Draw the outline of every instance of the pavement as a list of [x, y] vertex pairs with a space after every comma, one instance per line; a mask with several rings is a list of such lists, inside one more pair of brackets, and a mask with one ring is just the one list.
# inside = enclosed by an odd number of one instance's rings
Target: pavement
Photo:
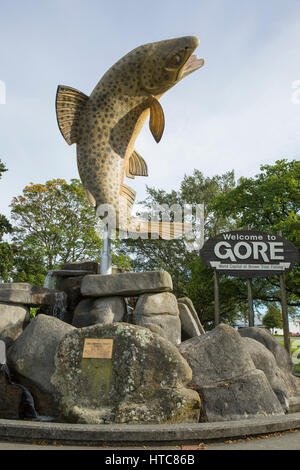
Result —
[[107, 455], [111, 455], [113, 451], [123, 451], [123, 454], [130, 455], [130, 450], [134, 456], [135, 451], [158, 451], [164, 454], [168, 451], [180, 451], [181, 454], [201, 451], [236, 450], [300, 450], [300, 429], [281, 433], [274, 433], [267, 435], [253, 436], [242, 439], [228, 440], [221, 442], [203, 442], [193, 445], [156, 445], [108, 446], [69, 446], [60, 444], [54, 445], [49, 445], [45, 442], [35, 443], [30, 444], [26, 443], [0, 442], [0, 451], [6, 450], [11, 451], [32, 451], [37, 450], [41, 451], [45, 450], [49, 451], [53, 450], [57, 451], [62, 450], [73, 451], [92, 450], [105, 451]]
[[300, 413], [293, 413], [285, 415], [261, 417], [227, 422], [174, 424], [170, 425], [89, 425], [65, 423], [53, 423], [30, 421], [0, 420], [0, 450], [103, 450], [107, 451], [120, 450], [157, 450], [163, 451], [174, 450], [188, 450], [192, 451], [205, 450], [252, 450], [265, 449], [276, 450], [291, 449], [300, 450]]

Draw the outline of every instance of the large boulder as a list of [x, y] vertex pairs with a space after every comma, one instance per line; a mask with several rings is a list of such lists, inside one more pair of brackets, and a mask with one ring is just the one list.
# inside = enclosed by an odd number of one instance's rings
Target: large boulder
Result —
[[179, 347], [181, 354], [185, 357], [193, 372], [192, 387], [199, 392], [202, 401], [203, 411], [203, 420], [210, 421], [234, 420], [250, 417], [283, 414], [283, 410], [264, 373], [256, 368], [239, 334], [231, 327], [227, 325], [220, 325], [212, 331], [203, 335], [192, 338], [182, 343]]
[[183, 303], [178, 303], [179, 313], [181, 325], [182, 335], [182, 339], [187, 339], [191, 338], [195, 336], [200, 336], [201, 334], [200, 330], [187, 305]]
[[[176, 347], [166, 340], [144, 328], [126, 323], [115, 323], [107, 326], [96, 325], [72, 331], [63, 338], [57, 350], [55, 361], [55, 370], [51, 381], [61, 399], [61, 418], [66, 421], [91, 424], [112, 423], [166, 423], [199, 422], [200, 399], [196, 392], [185, 387], [191, 381], [191, 369]], [[96, 349], [85, 354], [87, 339], [93, 340]], [[113, 341], [112, 353], [105, 349], [105, 344], [109, 339]]]
[[273, 337], [269, 331], [263, 328], [255, 327], [245, 327], [238, 330], [240, 335], [243, 337], [248, 337], [253, 339], [259, 342], [265, 346], [274, 356], [278, 366], [283, 369], [292, 372], [293, 366], [291, 359], [289, 355], [282, 344]]
[[272, 354], [275, 359], [276, 363], [280, 370], [281, 375], [286, 385], [289, 399], [289, 403], [294, 402], [293, 408], [295, 409], [295, 403], [299, 402], [297, 406], [300, 411], [300, 378], [293, 376], [293, 364], [290, 356], [283, 345], [278, 340], [272, 336], [270, 332], [264, 329], [256, 327], [247, 327], [239, 330], [240, 335], [244, 338], [252, 338], [266, 347]]
[[[197, 326], [197, 330], [199, 330], [200, 334], [205, 334], [205, 331], [202, 325], [196, 310], [191, 299], [187, 297], [183, 297], [178, 299], [178, 304], [180, 313], [180, 317], [183, 316], [184, 318], [183, 322], [184, 321], [186, 324], [187, 312], [189, 313], [189, 317], [193, 320], [191, 323], [195, 322]], [[185, 305], [186, 308], [182, 308], [181, 305]]]
[[121, 322], [124, 318], [127, 312], [125, 303], [123, 297], [105, 297], [86, 299], [82, 300], [78, 305], [75, 310], [73, 318], [73, 326], [80, 328], [94, 325], [95, 324], [109, 324], [115, 322]]
[[0, 366], [0, 419], [19, 419], [20, 416], [19, 413], [22, 401], [23, 392], [19, 386], [10, 383], [4, 370], [4, 365]]
[[[99, 263], [92, 261], [82, 261], [84, 262], [79, 262], [67, 263], [63, 265], [61, 269], [63, 270], [72, 271], [83, 271], [81, 270], [87, 271], [92, 274], [98, 274], [100, 269], [100, 267]], [[72, 276], [72, 273], [69, 274]]]
[[88, 275], [84, 277], [81, 287], [81, 292], [83, 296], [89, 297], [112, 296], [116, 295], [127, 296], [134, 296], [149, 292], [168, 292], [172, 290], [173, 286], [171, 276], [165, 271], [150, 271], [148, 272], [134, 272], [106, 275]]
[[176, 298], [172, 293], [166, 292], [165, 293], [145, 294], [141, 295], [139, 298], [133, 313], [133, 323], [148, 328], [152, 331], [160, 334], [167, 339], [177, 345], [181, 343], [181, 323], [179, 317], [179, 311]]
[[4, 341], [2, 340], [0, 340], [0, 366], [6, 363], [6, 345]]
[[254, 363], [256, 368], [264, 372], [271, 386], [282, 406], [284, 411], [288, 411], [289, 407], [289, 390], [287, 382], [284, 379], [284, 375], [281, 370], [278, 366], [275, 359], [274, 355], [261, 343], [251, 338], [246, 337], [242, 339], [245, 345], [247, 350], [251, 357]]
[[17, 304], [8, 304], [0, 303], [0, 340], [4, 341], [7, 347], [11, 345], [21, 334], [25, 328], [28, 324], [30, 320], [29, 308], [25, 306]]
[[64, 319], [67, 323], [72, 323], [73, 316], [75, 308], [80, 302], [83, 298], [81, 294], [81, 284], [84, 276], [74, 276], [70, 277], [57, 277], [56, 283], [57, 289], [66, 293], [66, 311]]
[[0, 302], [8, 304], [21, 304], [30, 306], [51, 305], [55, 305], [57, 298], [57, 291], [55, 290], [32, 285], [27, 283], [2, 283], [0, 286]]
[[58, 416], [58, 398], [56, 390], [51, 383], [50, 379], [54, 371], [54, 356], [58, 345], [65, 335], [76, 328], [56, 318], [41, 314], [31, 321], [29, 325], [13, 344], [8, 352], [8, 363], [11, 371], [15, 373], [19, 382], [29, 389], [34, 398], [36, 410], [41, 415]]

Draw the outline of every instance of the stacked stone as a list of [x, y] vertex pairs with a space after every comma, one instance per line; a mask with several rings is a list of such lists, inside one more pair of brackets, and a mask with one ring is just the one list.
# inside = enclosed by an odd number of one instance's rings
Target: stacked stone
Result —
[[[191, 301], [185, 298], [177, 300], [172, 292], [173, 288], [171, 276], [165, 271], [153, 271], [151, 272], [132, 272], [108, 275], [88, 275], [83, 278], [81, 286], [81, 293], [84, 298], [76, 307], [73, 318], [73, 326], [80, 328], [97, 324], [105, 325], [116, 322], [125, 322], [143, 326], [160, 335], [176, 345], [181, 343], [182, 330], [189, 338], [205, 333]], [[132, 315], [128, 315], [125, 299], [137, 297], [136, 305]]]
[[[165, 271], [142, 272], [121, 272], [106, 276], [98, 275], [98, 264], [66, 265], [63, 270], [56, 272], [56, 287], [63, 288], [68, 296], [70, 317], [64, 321], [41, 313], [29, 323], [29, 306], [49, 306], [55, 302], [57, 291], [35, 287], [28, 284], [0, 284], [0, 337], [8, 346], [7, 363], [17, 382], [31, 391], [38, 414], [54, 416], [59, 420], [93, 424], [108, 423], [171, 423], [234, 420], [258, 416], [281, 415], [289, 411], [300, 411], [300, 380], [293, 376], [290, 359], [284, 348], [268, 332], [255, 328], [247, 328], [241, 331], [242, 336], [228, 325], [220, 325], [210, 332], [205, 333], [192, 303], [188, 298], [175, 299], [171, 276]], [[20, 389], [8, 381], [2, 368], [0, 375], [0, 417], [17, 417], [21, 398]], [[113, 349], [110, 357], [83, 356], [85, 342], [90, 339], [97, 342], [113, 341]], [[5, 355], [0, 347], [0, 363], [5, 365]], [[129, 314], [127, 302], [135, 306]]]
[[[8, 347], [18, 338], [30, 321], [30, 307], [42, 307], [46, 308], [54, 305], [57, 301], [57, 296], [58, 292], [53, 290], [31, 285], [27, 283], [4, 283], [0, 285], [0, 340], [4, 341]], [[65, 293], [59, 292], [60, 296], [65, 296]]]

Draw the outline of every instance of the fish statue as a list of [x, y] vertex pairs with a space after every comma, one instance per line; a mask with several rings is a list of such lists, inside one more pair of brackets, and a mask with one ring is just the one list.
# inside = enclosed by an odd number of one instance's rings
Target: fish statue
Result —
[[77, 144], [77, 160], [79, 174], [85, 190], [88, 201], [97, 209], [103, 204], [111, 206], [116, 212], [116, 230], [130, 230], [130, 226], [135, 225], [135, 230], [144, 233], [157, 233], [161, 238], [172, 239], [182, 235], [182, 224], [177, 222], [150, 222], [138, 220], [130, 215], [135, 199], [136, 192], [124, 183], [124, 177], [148, 176], [147, 163], [134, 147], [136, 139], [150, 113], [149, 128], [157, 144], [161, 139], [165, 125], [164, 113], [158, 98], [184, 78], [204, 65], [204, 61], [193, 54], [200, 41], [196, 36], [187, 36], [178, 38], [146, 44], [136, 48], [122, 58], [106, 72], [94, 89], [89, 97], [76, 89], [62, 85], [58, 86], [56, 98], [56, 110], [58, 126], [68, 145]]

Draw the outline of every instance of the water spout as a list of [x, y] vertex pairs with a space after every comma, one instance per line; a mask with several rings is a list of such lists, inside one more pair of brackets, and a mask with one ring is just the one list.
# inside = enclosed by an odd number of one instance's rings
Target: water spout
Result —
[[49, 270], [51, 271], [48, 271], [45, 279], [43, 287], [45, 288], [52, 289], [56, 289], [57, 279], [53, 270]]
[[[55, 300], [53, 304], [48, 309], [48, 314], [57, 318], [63, 321], [65, 320], [65, 315], [67, 308], [67, 295], [63, 292], [55, 291], [54, 294]], [[57, 282], [57, 274], [56, 276], [57, 271], [51, 270], [48, 272], [44, 282], [44, 288], [55, 290], [58, 287]]]
[[23, 393], [22, 398], [22, 406], [24, 417], [28, 419], [32, 419], [38, 421], [45, 421], [49, 422], [54, 420], [54, 418], [47, 416], [42, 416], [38, 414], [35, 408], [34, 400], [32, 395], [28, 389], [24, 386], [13, 381], [9, 368], [6, 361], [6, 348], [5, 344], [1, 339], [0, 344], [0, 373], [3, 373], [7, 380], [10, 385], [14, 385], [21, 389]]
[[65, 320], [65, 316], [67, 304], [66, 299], [66, 294], [63, 292], [56, 292], [55, 295], [55, 302], [52, 308], [52, 315], [57, 318], [63, 321]]

